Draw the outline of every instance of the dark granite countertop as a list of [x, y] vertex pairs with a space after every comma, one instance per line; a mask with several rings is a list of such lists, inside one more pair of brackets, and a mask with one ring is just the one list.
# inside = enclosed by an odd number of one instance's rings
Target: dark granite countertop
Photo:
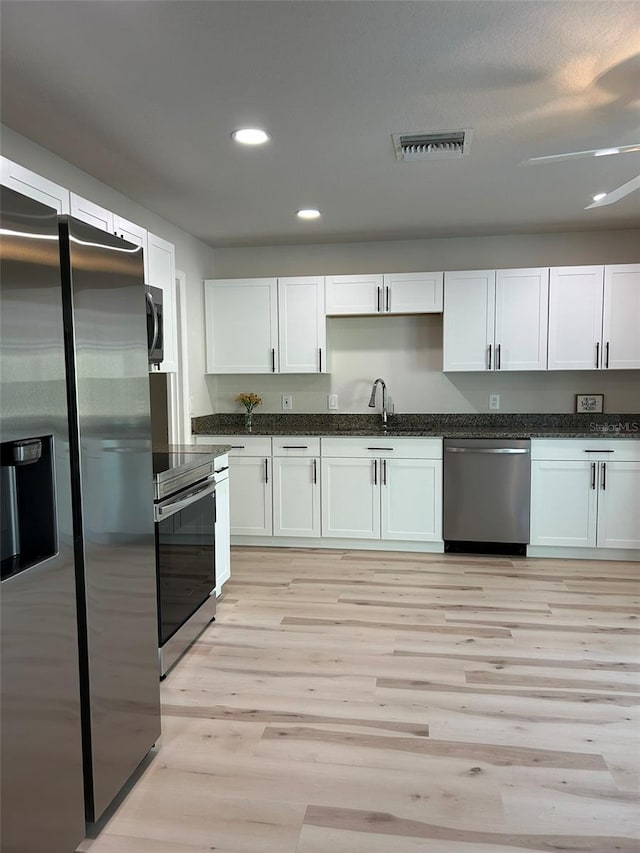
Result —
[[153, 445], [153, 453], [207, 454], [212, 455], [214, 458], [228, 453], [231, 449], [231, 445], [197, 444], [167, 444], [163, 445]]
[[[640, 439], [640, 414], [397, 414], [390, 416], [388, 430], [382, 431], [380, 414], [345, 415], [325, 414], [254, 414], [251, 434], [257, 436], [287, 435], [330, 436], [340, 437], [372, 435], [419, 437], [486, 438], [602, 438], [621, 438]], [[247, 435], [243, 414], [216, 414], [192, 418], [192, 432], [201, 435]]]

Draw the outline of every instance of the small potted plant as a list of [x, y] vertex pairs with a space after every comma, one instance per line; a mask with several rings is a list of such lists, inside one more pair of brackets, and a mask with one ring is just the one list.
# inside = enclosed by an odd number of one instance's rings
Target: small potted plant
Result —
[[239, 402], [243, 404], [246, 410], [245, 417], [245, 427], [247, 432], [252, 433], [252, 413], [254, 408], [262, 404], [262, 398], [253, 392], [249, 393], [242, 392], [235, 398], [237, 402]]

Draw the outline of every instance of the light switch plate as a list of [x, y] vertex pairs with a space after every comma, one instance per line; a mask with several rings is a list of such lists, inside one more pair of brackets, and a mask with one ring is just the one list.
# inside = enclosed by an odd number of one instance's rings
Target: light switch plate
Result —
[[329, 394], [327, 398], [327, 406], [328, 410], [333, 411], [337, 411], [339, 407], [338, 400], [338, 394]]
[[292, 395], [287, 395], [283, 394], [281, 399], [282, 401], [282, 410], [285, 411], [292, 410]]
[[500, 410], [500, 394], [489, 394], [489, 410]]

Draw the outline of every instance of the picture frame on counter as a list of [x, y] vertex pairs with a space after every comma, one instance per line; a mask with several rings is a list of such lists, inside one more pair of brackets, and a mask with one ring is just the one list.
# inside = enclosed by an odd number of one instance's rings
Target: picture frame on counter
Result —
[[604, 409], [604, 394], [576, 394], [575, 412], [580, 413], [602, 413]]

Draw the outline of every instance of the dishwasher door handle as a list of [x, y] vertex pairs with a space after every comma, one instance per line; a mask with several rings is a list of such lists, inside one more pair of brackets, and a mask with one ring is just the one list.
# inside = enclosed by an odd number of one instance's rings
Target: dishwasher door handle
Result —
[[488, 448], [446, 447], [444, 452], [455, 453], [491, 454], [529, 454], [531, 450], [524, 448]]

